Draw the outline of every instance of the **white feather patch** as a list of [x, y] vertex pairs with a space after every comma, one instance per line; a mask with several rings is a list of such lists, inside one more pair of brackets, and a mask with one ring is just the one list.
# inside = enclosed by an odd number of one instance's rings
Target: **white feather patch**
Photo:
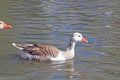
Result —
[[3, 29], [3, 25], [1, 23], [0, 28], [1, 29]]
[[13, 46], [20, 50], [24, 50], [23, 49], [22, 47], [18, 47], [15, 43], [12, 43]]
[[55, 57], [48, 56], [51, 62], [52, 61], [65, 61], [65, 59], [63, 55], [62, 56], [62, 52], [59, 52], [57, 56], [58, 57], [53, 58]]

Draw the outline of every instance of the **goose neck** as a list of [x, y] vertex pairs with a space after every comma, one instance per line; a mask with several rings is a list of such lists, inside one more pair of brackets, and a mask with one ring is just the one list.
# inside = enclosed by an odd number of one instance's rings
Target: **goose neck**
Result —
[[74, 50], [76, 41], [73, 39], [70, 40], [70, 41], [67, 49], [70, 50]]

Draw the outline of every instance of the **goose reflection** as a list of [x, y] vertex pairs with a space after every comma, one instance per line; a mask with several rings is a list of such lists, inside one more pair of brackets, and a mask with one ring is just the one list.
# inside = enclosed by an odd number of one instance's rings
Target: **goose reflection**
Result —
[[[85, 78], [85, 74], [81, 71], [76, 71], [75, 68], [74, 60], [71, 60], [67, 61], [57, 62], [53, 62], [51, 63], [56, 65], [54, 66], [56, 69], [58, 73], [59, 70], [59, 74], [62, 74], [60, 76], [62, 77], [66, 77], [64, 78], [72, 80], [77, 78], [77, 79], [81, 80]], [[59, 75], [55, 74], [57, 75], [53, 75], [52, 77], [56, 77], [55, 76], [59, 77]]]

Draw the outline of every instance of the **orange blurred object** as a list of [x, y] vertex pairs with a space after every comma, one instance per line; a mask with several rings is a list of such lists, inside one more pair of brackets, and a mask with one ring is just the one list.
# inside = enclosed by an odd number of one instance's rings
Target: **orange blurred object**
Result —
[[0, 21], [0, 29], [7, 29], [12, 27], [10, 25], [5, 23], [2, 21]]

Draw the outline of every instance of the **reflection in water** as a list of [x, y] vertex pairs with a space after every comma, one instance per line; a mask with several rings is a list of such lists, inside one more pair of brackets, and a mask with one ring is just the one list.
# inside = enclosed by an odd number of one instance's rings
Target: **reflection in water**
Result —
[[[73, 74], [75, 70], [74, 67], [74, 61], [72, 60], [68, 61], [60, 62], [52, 62], [52, 64], [57, 64], [57, 68], [56, 66], [57, 71], [63, 72], [64, 70], [65, 74], [64, 73], [61, 75], [60, 76], [66, 77], [68, 79], [73, 79], [74, 75]], [[57, 76], [59, 77], [59, 73], [58, 75], [55, 75], [52, 76], [52, 77], [54, 80], [56, 76], [57, 79]]]
[[[64, 78], [64, 77], [72, 79], [74, 75], [74, 64], [73, 60], [69, 60], [71, 61], [67, 61], [61, 62], [63, 61], [57, 62], [46, 62], [36, 63], [32, 63], [35, 65], [28, 69], [33, 70], [27, 73], [27, 76], [32, 77], [36, 77], [36, 76], [41, 78], [41, 76], [42, 78], [44, 73], [41, 74], [41, 72], [48, 72], [44, 74], [46, 74], [46, 78], [45, 75], [43, 79], [47, 78], [48, 77], [51, 79]], [[53, 74], [55, 75], [52, 75]]]
[[64, 61], [56, 62], [45, 62], [47, 61], [43, 62], [36, 62], [36, 63], [33, 61], [28, 62], [27, 65], [25, 60], [26, 67], [27, 66], [29, 66], [25, 69], [27, 69], [26, 71], [30, 70], [28, 71], [30, 72], [25, 72], [25, 75], [32, 78], [39, 79], [39, 78], [42, 79], [46, 79], [48, 78], [52, 80], [55, 79], [62, 79], [64, 78], [73, 80], [71, 79], [79, 79], [79, 78], [83, 79], [86, 75], [81, 71], [75, 71], [74, 64], [74, 60], [69, 60], [71, 61], [66, 61], [62, 62]]
[[82, 79], [87, 76], [81, 71], [75, 71], [74, 62], [74, 60], [72, 60], [68, 61], [64, 62], [64, 63], [61, 67], [61, 68], [56, 69], [62, 71], [66, 72], [65, 76], [64, 74], [63, 76], [64, 76], [68, 79], [72, 79], [70, 80], [76, 79], [80, 79], [78, 78]]

